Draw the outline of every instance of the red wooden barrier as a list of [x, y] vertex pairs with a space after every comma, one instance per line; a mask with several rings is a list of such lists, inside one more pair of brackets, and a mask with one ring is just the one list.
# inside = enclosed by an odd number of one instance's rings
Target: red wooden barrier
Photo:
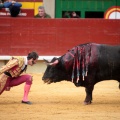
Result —
[[25, 55], [29, 53], [27, 52], [33, 51], [37, 51], [41, 56], [60, 55], [61, 55], [67, 52], [67, 50], [72, 48], [72, 47], [82, 43], [91, 42], [102, 43], [115, 45], [116, 44], [120, 44], [120, 20], [115, 20], [95, 19], [46, 19], [24, 18], [16, 17], [18, 18], [6, 17], [1, 17], [0, 20], [0, 55]]
[[[21, 11], [19, 15], [17, 16], [22, 17], [34, 17], [34, 9], [21, 9]], [[0, 9], [0, 17], [10, 17], [10, 15], [9, 10], [8, 12], [5, 8], [1, 8], [3, 9]]]

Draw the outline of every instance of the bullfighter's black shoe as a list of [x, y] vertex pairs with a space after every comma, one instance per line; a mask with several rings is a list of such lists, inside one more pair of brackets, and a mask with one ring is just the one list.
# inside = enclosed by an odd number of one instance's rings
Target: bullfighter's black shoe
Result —
[[21, 101], [21, 103], [27, 104], [31, 105], [29, 104], [33, 104], [29, 101]]

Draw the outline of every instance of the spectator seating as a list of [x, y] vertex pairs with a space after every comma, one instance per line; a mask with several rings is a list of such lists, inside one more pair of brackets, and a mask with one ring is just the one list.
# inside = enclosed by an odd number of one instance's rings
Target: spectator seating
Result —
[[[17, 16], [22, 17], [34, 17], [34, 9], [23, 9], [22, 7], [20, 14]], [[3, 8], [1, 9], [0, 10], [0, 17], [6, 17], [10, 16], [9, 9], [7, 8], [8, 9], [4, 8]]]

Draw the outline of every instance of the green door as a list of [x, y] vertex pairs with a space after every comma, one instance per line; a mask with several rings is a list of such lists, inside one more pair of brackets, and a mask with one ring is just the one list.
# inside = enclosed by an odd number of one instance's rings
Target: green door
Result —
[[120, 0], [55, 0], [55, 11], [56, 9], [55, 17], [58, 18], [62, 18], [66, 11], [67, 12], [76, 11], [82, 19], [83, 18], [103, 18], [104, 16], [105, 11], [109, 8], [113, 6], [120, 6]]

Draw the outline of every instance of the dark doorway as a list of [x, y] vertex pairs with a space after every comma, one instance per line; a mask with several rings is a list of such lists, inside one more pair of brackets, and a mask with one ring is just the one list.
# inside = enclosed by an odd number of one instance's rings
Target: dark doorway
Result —
[[98, 12], [88, 11], [90, 12], [85, 12], [85, 18], [104, 18], [104, 12]]

